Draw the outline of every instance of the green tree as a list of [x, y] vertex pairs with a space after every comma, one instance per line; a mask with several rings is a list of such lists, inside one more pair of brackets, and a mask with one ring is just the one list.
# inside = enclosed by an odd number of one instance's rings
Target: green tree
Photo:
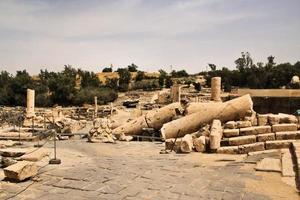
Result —
[[132, 64], [128, 66], [128, 71], [131, 72], [137, 72], [137, 70], [138, 66], [133, 63]]
[[125, 92], [123, 91], [128, 91], [129, 87], [129, 84], [131, 79], [131, 75], [128, 69], [126, 68], [119, 68], [117, 71], [119, 75], [119, 90]]
[[160, 69], [159, 72], [160, 73], [159, 78], [159, 83], [160, 87], [163, 87], [165, 83], [165, 80], [167, 76], [167, 74], [164, 70]]

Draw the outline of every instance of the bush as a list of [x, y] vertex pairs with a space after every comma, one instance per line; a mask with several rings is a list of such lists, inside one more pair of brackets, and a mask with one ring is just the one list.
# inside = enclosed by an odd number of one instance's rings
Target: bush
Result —
[[110, 88], [106, 87], [102, 87], [98, 88], [94, 87], [90, 87], [88, 88], [84, 88], [79, 91], [76, 96], [75, 99], [74, 103], [77, 105], [89, 104], [93, 104], [94, 102], [94, 97], [97, 96], [97, 99], [100, 104], [106, 104], [106, 103], [114, 101], [118, 96], [117, 92], [114, 90]]
[[135, 82], [132, 87], [133, 90], [143, 89], [144, 90], [152, 90], [159, 89], [161, 88], [159, 84], [159, 82], [156, 78], [156, 80], [150, 79], [145, 79], [147, 80], [139, 81]]

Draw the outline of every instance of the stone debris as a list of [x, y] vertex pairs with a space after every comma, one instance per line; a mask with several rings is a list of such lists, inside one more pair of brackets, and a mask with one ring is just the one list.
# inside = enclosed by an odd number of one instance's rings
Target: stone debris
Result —
[[96, 118], [93, 123], [93, 127], [89, 132], [88, 137], [88, 141], [91, 142], [95, 143], [99, 142], [110, 143], [115, 143], [116, 138], [117, 139], [112, 133], [111, 125], [111, 121], [109, 119], [105, 118]]
[[193, 139], [193, 143], [195, 151], [198, 152], [205, 152], [206, 150], [206, 138], [205, 136], [201, 136], [198, 138]]
[[4, 169], [4, 173], [7, 178], [18, 182], [34, 176], [38, 173], [37, 172], [38, 169], [36, 164], [32, 162], [26, 161], [21, 161], [9, 166], [5, 168]]
[[187, 135], [186, 135], [181, 139], [180, 148], [181, 153], [188, 153], [192, 151], [193, 149], [193, 139], [191, 135], [189, 134]]
[[280, 159], [270, 158], [265, 158], [263, 159], [257, 163], [256, 168], [255, 166], [255, 170], [259, 171], [272, 172], [281, 172], [281, 164]]
[[66, 133], [71, 134], [76, 132], [81, 129], [83, 129], [86, 125], [86, 120], [76, 120], [69, 118], [64, 117], [55, 122], [56, 126], [57, 126], [56, 129], [57, 133]]

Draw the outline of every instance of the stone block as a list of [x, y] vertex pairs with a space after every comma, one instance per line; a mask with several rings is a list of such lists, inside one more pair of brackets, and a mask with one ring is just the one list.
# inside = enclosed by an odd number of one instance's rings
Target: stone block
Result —
[[36, 175], [38, 169], [36, 164], [32, 162], [26, 161], [21, 161], [17, 163], [10, 166], [6, 168], [4, 168], [4, 173], [6, 177], [15, 181], [22, 181], [28, 178], [32, 177]]
[[273, 133], [264, 133], [266, 134], [261, 134], [257, 135], [257, 141], [260, 142], [271, 141], [275, 140], [275, 134]]
[[239, 136], [239, 129], [224, 129], [223, 132], [223, 136], [226, 137], [234, 137]]
[[221, 124], [221, 121], [216, 119], [214, 120], [213, 120], [211, 128], [211, 133], [209, 137], [210, 143], [210, 149], [214, 150], [218, 149], [221, 145], [221, 142], [223, 131]]
[[270, 114], [268, 117], [268, 121], [270, 125], [275, 125], [280, 123], [280, 117], [279, 116], [274, 114]]
[[205, 152], [206, 148], [206, 140], [205, 136], [201, 136], [198, 138], [193, 139], [193, 144], [195, 151], [200, 152]]
[[271, 133], [271, 126], [257, 126], [255, 127], [254, 127], [258, 135], [259, 134]]
[[236, 146], [240, 145], [247, 144], [255, 143], [256, 141], [256, 137], [255, 135], [251, 135], [249, 136], [241, 136], [237, 137], [229, 138], [229, 145], [232, 146]]
[[225, 147], [221, 147], [217, 149], [217, 153], [224, 154], [237, 154], [239, 153], [239, 149], [238, 146], [227, 146]]
[[237, 128], [242, 128], [251, 127], [252, 125], [251, 121], [237, 121]]
[[227, 121], [229, 122], [225, 123], [224, 128], [227, 129], [236, 129], [237, 125], [238, 124], [234, 121]]
[[300, 131], [285, 131], [281, 132], [277, 132], [275, 133], [276, 135], [276, 140], [283, 140], [296, 139], [297, 135], [300, 135]]
[[290, 148], [292, 142], [296, 141], [294, 140], [276, 140], [274, 141], [268, 141], [264, 142], [266, 143], [266, 147], [267, 151], [269, 149], [277, 149], [286, 148]]
[[256, 135], [257, 134], [255, 128], [253, 127], [249, 127], [245, 128], [241, 128], [240, 130], [240, 134], [241, 136], [250, 135]]
[[292, 123], [288, 124], [280, 124], [272, 125], [272, 131], [275, 132], [290, 131], [296, 131], [297, 129], [297, 125]]
[[239, 153], [242, 154], [246, 154], [250, 152], [258, 151], [262, 151], [265, 150], [265, 146], [263, 142], [259, 142], [255, 143], [242, 145], [239, 145]]
[[21, 160], [23, 160], [35, 162], [39, 161], [43, 158], [49, 155], [49, 152], [43, 149], [39, 149], [39, 150], [33, 152], [29, 154], [26, 154], [20, 157]]
[[268, 124], [268, 115], [266, 114], [264, 115], [258, 115], [257, 117], [258, 125], [260, 126], [264, 126]]
[[23, 155], [29, 150], [22, 148], [9, 148], [5, 149], [1, 149], [0, 151], [0, 155], [2, 155], [4, 157], [18, 157]]

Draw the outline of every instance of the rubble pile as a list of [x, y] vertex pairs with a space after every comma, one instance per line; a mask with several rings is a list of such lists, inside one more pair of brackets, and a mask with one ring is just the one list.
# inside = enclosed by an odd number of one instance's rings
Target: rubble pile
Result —
[[57, 133], [64, 133], [71, 134], [77, 132], [79, 130], [83, 129], [86, 125], [87, 121], [85, 120], [76, 120], [69, 118], [67, 118], [63, 117], [65, 118], [60, 118], [59, 120], [55, 122], [56, 128]]
[[115, 143], [116, 140], [125, 141], [130, 141], [134, 138], [131, 136], [126, 136], [123, 133], [115, 135], [112, 130], [113, 125], [113, 121], [107, 118], [98, 118], [93, 121], [93, 127], [89, 132], [88, 137], [88, 141], [91, 142], [95, 143], [99, 142], [110, 143]]

